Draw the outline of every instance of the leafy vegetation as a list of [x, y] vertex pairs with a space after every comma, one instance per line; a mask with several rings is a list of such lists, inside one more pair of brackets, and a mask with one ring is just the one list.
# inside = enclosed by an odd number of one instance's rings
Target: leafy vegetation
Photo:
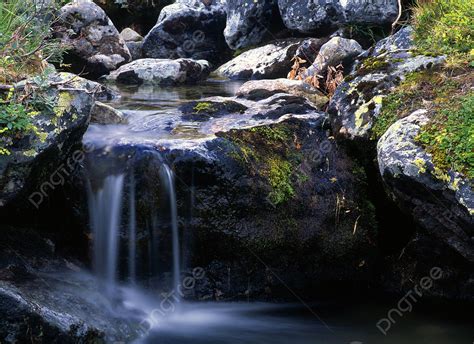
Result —
[[[43, 3], [19, 0], [8, 0], [0, 2], [0, 82], [3, 86], [4, 93], [0, 93], [0, 155], [10, 154], [8, 147], [12, 146], [14, 142], [29, 134], [35, 134], [39, 139], [44, 136], [33, 124], [33, 118], [41, 111], [51, 111], [54, 106], [54, 101], [48, 98], [42, 88], [47, 73], [49, 73], [48, 62], [59, 62], [65, 49], [57, 40], [52, 39], [50, 29], [54, 21], [53, 10], [54, 5], [60, 6], [69, 1], [61, 0]], [[8, 86], [27, 78], [33, 78], [38, 87], [33, 88]]]
[[19, 0], [7, 0], [0, 3], [0, 83], [13, 83], [23, 79], [29, 76], [37, 74], [44, 70], [48, 62], [59, 62], [65, 49], [57, 40], [52, 39], [50, 29], [54, 20], [51, 7], [45, 8], [40, 5], [35, 6], [34, 2]]
[[433, 0], [429, 1], [420, 2], [415, 6], [414, 13], [415, 41], [417, 48], [424, 52], [439, 55], [445, 54], [457, 59], [468, 59], [472, 65], [474, 58], [474, 2], [463, 0]]
[[425, 126], [416, 139], [423, 145], [428, 153], [432, 154], [434, 165], [444, 171], [451, 169], [462, 173], [469, 178], [474, 179], [474, 92], [469, 93], [471, 94], [457, 98], [451, 100], [440, 109], [429, 123]]

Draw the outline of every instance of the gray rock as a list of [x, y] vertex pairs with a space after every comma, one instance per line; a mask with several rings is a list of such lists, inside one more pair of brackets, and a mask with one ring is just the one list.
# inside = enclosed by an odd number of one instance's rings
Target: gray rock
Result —
[[125, 43], [117, 30], [111, 21], [100, 7], [91, 2], [74, 2], [63, 7], [59, 12], [59, 18], [54, 27], [54, 35], [60, 39], [62, 43], [70, 47], [65, 60], [76, 73], [85, 72], [91, 77], [97, 77], [106, 74], [131, 60], [131, 55]]
[[245, 52], [218, 68], [216, 72], [219, 76], [235, 79], [247, 80], [252, 79], [262, 79], [283, 78], [287, 76], [292, 66], [292, 59], [295, 55], [297, 50], [305, 40], [301, 39], [285, 39], [275, 41], [261, 47], [249, 50]]
[[474, 231], [474, 193], [472, 187], [472, 181], [460, 174], [452, 171], [446, 173], [438, 169], [433, 163], [432, 157], [415, 141], [421, 127], [429, 121], [428, 111], [421, 109], [393, 124], [381, 138], [377, 146], [379, 168], [388, 192], [401, 209], [411, 216], [419, 226], [414, 236], [403, 249], [400, 255], [388, 259], [384, 268], [383, 281], [384, 287], [391, 292], [405, 293], [413, 289], [424, 277], [429, 276], [433, 268], [439, 269], [438, 277], [433, 279], [434, 287], [422, 292], [427, 295], [452, 299], [473, 300], [474, 290], [474, 245], [473, 241]]
[[168, 85], [188, 83], [194, 83], [205, 79], [209, 74], [210, 70], [209, 63], [203, 60], [197, 61], [190, 59], [179, 59], [175, 60], [165, 59], [140, 59], [123, 66], [109, 75], [107, 80], [123, 84], [130, 84], [137, 85], [144, 84], [163, 85], [168, 84]]
[[205, 4], [199, 0], [178, 0], [177, 2], [164, 8], [161, 13], [155, 26], [144, 39], [143, 52], [144, 56], [150, 58], [168, 58], [172, 59], [181, 58], [192, 58], [198, 60], [203, 59], [209, 61], [214, 64], [219, 62], [226, 58], [226, 54], [229, 50], [225, 41], [223, 33], [226, 19], [225, 4], [222, 0], [215, 0], [209, 1]]
[[403, 209], [412, 215], [414, 219], [428, 235], [445, 244], [455, 251], [470, 263], [474, 263], [474, 244], [472, 240], [474, 236], [474, 193], [472, 189], [472, 182], [462, 175], [452, 171], [444, 173], [433, 164], [432, 158], [415, 140], [422, 126], [429, 122], [429, 118], [426, 110], [419, 110], [393, 124], [381, 138], [377, 145], [377, 153], [380, 172], [391, 196]]
[[237, 92], [236, 96], [256, 100], [264, 99], [279, 93], [289, 94], [298, 97], [302, 97], [306, 98], [318, 108], [320, 109], [330, 100], [318, 90], [304, 82], [299, 80], [279, 79], [274, 79], [270, 80], [255, 80], [249, 81], [242, 85]]
[[355, 69], [337, 89], [329, 105], [329, 111], [334, 132], [340, 136], [351, 140], [358, 139], [371, 140], [374, 120], [381, 112], [384, 97], [405, 78], [408, 73], [430, 68], [444, 63], [445, 57], [432, 57], [416, 55], [409, 50], [412, 45], [412, 29], [407, 27], [380, 42], [373, 48], [361, 55], [361, 61], [356, 65]]
[[227, 0], [227, 18], [226, 27], [224, 31], [224, 36], [229, 47], [235, 50], [260, 44], [266, 37], [270, 36], [275, 26], [280, 25], [277, 0], [252, 1], [244, 0]]
[[91, 123], [102, 124], [104, 125], [109, 124], [124, 124], [127, 122], [125, 118], [123, 113], [106, 104], [96, 101], [92, 109], [91, 114]]
[[[15, 139], [5, 147], [11, 152], [0, 160], [0, 207], [13, 204], [17, 207], [23, 206], [31, 208], [39, 206], [44, 198], [44, 194], [61, 182], [56, 174], [70, 156], [73, 148], [81, 144], [82, 136], [86, 130], [90, 119], [91, 110], [94, 103], [94, 88], [98, 94], [103, 93], [101, 85], [67, 73], [50, 76], [48, 82], [51, 86], [46, 88], [45, 96], [54, 100], [54, 107], [50, 110], [44, 110], [32, 118], [32, 123], [37, 129]], [[38, 84], [34, 78], [16, 86], [21, 88], [27, 83], [31, 88]], [[95, 87], [91, 89], [93, 83]]]
[[129, 42], [139, 42], [143, 41], [143, 37], [131, 28], [126, 28], [121, 31], [120, 35], [123, 40], [128, 43]]
[[138, 60], [143, 58], [143, 42], [127, 42], [126, 44], [130, 52], [132, 57], [132, 61]]
[[363, 48], [355, 40], [338, 37], [334, 37], [322, 46], [312, 66], [308, 68], [305, 74], [308, 76], [313, 75], [323, 75], [326, 73], [328, 66], [336, 66], [340, 64], [344, 65], [347, 70], [352, 65], [354, 58], [363, 52]]
[[390, 24], [395, 20], [398, 14], [398, 4], [397, 0], [377, 0], [371, 1], [349, 0], [332, 0], [324, 1], [302, 0], [278, 0], [279, 9], [283, 20], [287, 28], [303, 33], [310, 34], [315, 34], [328, 33], [350, 23], [355, 24], [385, 25]]

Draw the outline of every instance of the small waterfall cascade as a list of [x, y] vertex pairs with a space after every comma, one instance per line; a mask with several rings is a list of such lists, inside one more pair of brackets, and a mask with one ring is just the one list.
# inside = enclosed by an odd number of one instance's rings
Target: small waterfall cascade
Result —
[[129, 280], [132, 285], [136, 283], [136, 244], [137, 246], [136, 237], [136, 215], [135, 182], [135, 178], [132, 172], [130, 176], [129, 197], [129, 220], [128, 227], [129, 231], [128, 236], [128, 268]]
[[173, 288], [175, 291], [179, 287], [180, 281], [180, 258], [179, 239], [178, 222], [177, 205], [175, 187], [174, 176], [170, 168], [166, 165], [162, 165], [161, 173], [163, 182], [168, 194], [170, 206], [170, 209], [172, 237], [173, 263]]
[[[93, 239], [93, 264], [94, 272], [107, 295], [113, 297], [119, 285], [139, 286], [158, 291], [176, 291], [180, 284], [181, 266], [177, 200], [174, 173], [168, 165], [152, 156], [153, 163], [150, 169], [155, 174], [151, 177], [135, 174], [134, 162], [130, 160], [128, 168], [122, 168], [123, 173], [104, 175], [104, 167], [97, 168], [98, 174], [90, 173], [90, 184], [88, 197], [91, 230]], [[89, 169], [96, 169], [93, 164]]]
[[105, 288], [107, 294], [113, 293], [118, 275], [117, 271], [117, 267], [119, 243], [119, 228], [121, 221], [122, 195], [123, 196], [124, 174], [107, 176], [101, 188], [95, 192], [89, 191], [89, 207], [92, 232], [94, 237], [93, 250], [93, 265], [96, 274]]

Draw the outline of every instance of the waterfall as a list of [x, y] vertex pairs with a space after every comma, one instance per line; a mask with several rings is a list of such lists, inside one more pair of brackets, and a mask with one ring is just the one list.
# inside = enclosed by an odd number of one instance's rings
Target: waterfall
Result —
[[111, 294], [115, 288], [118, 268], [119, 230], [121, 219], [121, 210], [124, 179], [124, 174], [107, 176], [101, 188], [94, 193], [90, 190], [89, 201], [89, 207], [92, 230], [94, 238], [94, 268], [97, 275], [104, 285], [107, 294]]
[[[126, 168], [114, 159], [112, 166], [121, 172], [103, 177], [103, 166], [90, 164], [89, 206], [91, 229], [93, 236], [93, 261], [94, 271], [108, 296], [112, 296], [119, 280], [138, 286], [147, 287], [153, 290], [176, 291], [180, 283], [180, 250], [177, 201], [174, 176], [172, 171], [155, 151], [140, 156], [145, 160], [130, 160]], [[145, 177], [134, 174], [136, 167], [145, 161], [150, 171]], [[147, 206], [138, 211], [138, 202]], [[170, 278], [164, 277], [169, 272]]]
[[174, 181], [174, 176], [170, 168], [165, 164], [163, 164], [160, 172], [162, 176], [162, 181], [168, 193], [170, 205], [170, 209], [172, 237], [173, 265], [173, 284], [172, 289], [177, 290], [180, 284], [180, 259], [179, 236], [178, 227], [177, 208], [176, 195]]
[[130, 178], [129, 203], [129, 228], [128, 255], [128, 271], [129, 277], [131, 284], [135, 284], [136, 280], [136, 221], [135, 198], [135, 181], [133, 172], [132, 171]]

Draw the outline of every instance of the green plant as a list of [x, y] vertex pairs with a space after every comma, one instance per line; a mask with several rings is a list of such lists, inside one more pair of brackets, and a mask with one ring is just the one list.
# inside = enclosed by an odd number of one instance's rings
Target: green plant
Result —
[[474, 42], [474, 2], [463, 0], [434, 0], [430, 1], [418, 2], [414, 9], [414, 15], [415, 41], [417, 48], [425, 52], [440, 55], [462, 54], [472, 60], [473, 56]]
[[438, 111], [428, 124], [423, 127], [416, 139], [432, 155], [434, 165], [443, 171], [453, 170], [462, 173], [471, 179], [474, 179], [474, 94], [472, 91], [470, 94], [450, 100], [449, 105]]
[[35, 4], [35, 2], [19, 0], [5, 0], [0, 3], [0, 83], [13, 83], [42, 71], [48, 62], [60, 60], [65, 48], [60, 42], [51, 38], [51, 33], [50, 29], [54, 19], [52, 7], [44, 5]]

